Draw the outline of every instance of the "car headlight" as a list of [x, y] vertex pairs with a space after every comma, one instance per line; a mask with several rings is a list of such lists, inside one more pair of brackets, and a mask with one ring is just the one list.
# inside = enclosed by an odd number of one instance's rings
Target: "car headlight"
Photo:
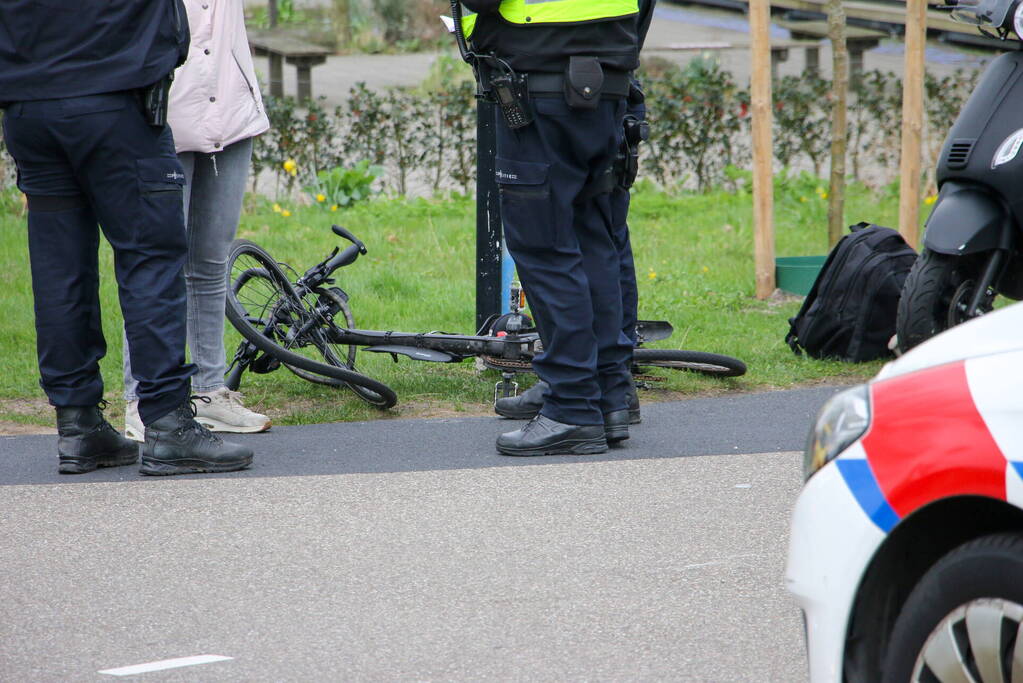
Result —
[[810, 432], [804, 456], [804, 475], [806, 480], [863, 435], [870, 424], [870, 409], [869, 386], [860, 385], [836, 395], [829, 400], [820, 411], [815, 424]]

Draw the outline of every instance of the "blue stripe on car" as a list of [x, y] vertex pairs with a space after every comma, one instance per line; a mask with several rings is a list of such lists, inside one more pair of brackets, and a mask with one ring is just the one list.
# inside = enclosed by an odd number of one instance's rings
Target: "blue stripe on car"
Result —
[[838, 459], [836, 463], [845, 481], [859, 504], [867, 516], [883, 531], [887, 534], [897, 523], [899, 519], [897, 514], [887, 501], [866, 459]]

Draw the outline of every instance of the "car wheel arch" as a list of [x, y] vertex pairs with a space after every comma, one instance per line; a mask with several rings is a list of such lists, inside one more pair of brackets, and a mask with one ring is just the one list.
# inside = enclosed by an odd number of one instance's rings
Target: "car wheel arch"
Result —
[[880, 667], [885, 655], [885, 646], [900, 610], [916, 584], [939, 559], [964, 543], [986, 535], [1005, 532], [1023, 532], [1023, 509], [1001, 500], [975, 495], [941, 499], [919, 509], [899, 522], [878, 548], [862, 577], [849, 615], [843, 659], [843, 678], [846, 683], [865, 683], [880, 680]]

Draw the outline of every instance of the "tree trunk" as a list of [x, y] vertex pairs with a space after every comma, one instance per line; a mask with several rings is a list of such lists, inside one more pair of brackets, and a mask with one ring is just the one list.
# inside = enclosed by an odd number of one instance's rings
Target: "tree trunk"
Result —
[[278, 9], [277, 0], [268, 0], [268, 28], [276, 28], [278, 21]]
[[827, 4], [829, 32], [833, 55], [832, 106], [832, 121], [831, 164], [828, 221], [829, 248], [834, 246], [841, 238], [844, 228], [844, 214], [848, 120], [848, 54], [846, 42], [846, 17], [841, 0], [828, 0]]
[[351, 23], [351, 0], [333, 0], [333, 24], [337, 43], [336, 48], [341, 51], [350, 45], [352, 40]]
[[925, 0], [908, 0], [906, 9], [905, 60], [903, 83], [903, 103], [900, 172], [901, 179], [900, 192], [900, 232], [909, 244], [916, 249], [919, 241], [919, 223], [920, 209], [922, 133], [924, 114], [924, 79], [927, 6]]
[[775, 250], [773, 220], [773, 158], [771, 137], [772, 115], [770, 33], [770, 11], [769, 0], [750, 0], [749, 19], [752, 37], [751, 109], [752, 114], [754, 210], [754, 245], [756, 288], [756, 297], [761, 300], [770, 297], [776, 287], [775, 268]]

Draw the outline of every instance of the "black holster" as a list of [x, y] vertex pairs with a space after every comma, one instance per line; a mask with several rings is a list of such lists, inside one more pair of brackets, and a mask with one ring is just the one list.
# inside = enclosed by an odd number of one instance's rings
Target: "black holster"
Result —
[[166, 126], [169, 101], [169, 92], [173, 79], [173, 71], [161, 80], [149, 86], [139, 90], [139, 97], [144, 117], [151, 126], [160, 127]]
[[624, 133], [622, 143], [615, 164], [615, 169], [619, 186], [626, 190], [630, 189], [637, 178], [639, 166], [639, 148], [641, 143], [649, 140], [649, 123], [632, 115], [627, 115], [623, 121]]

